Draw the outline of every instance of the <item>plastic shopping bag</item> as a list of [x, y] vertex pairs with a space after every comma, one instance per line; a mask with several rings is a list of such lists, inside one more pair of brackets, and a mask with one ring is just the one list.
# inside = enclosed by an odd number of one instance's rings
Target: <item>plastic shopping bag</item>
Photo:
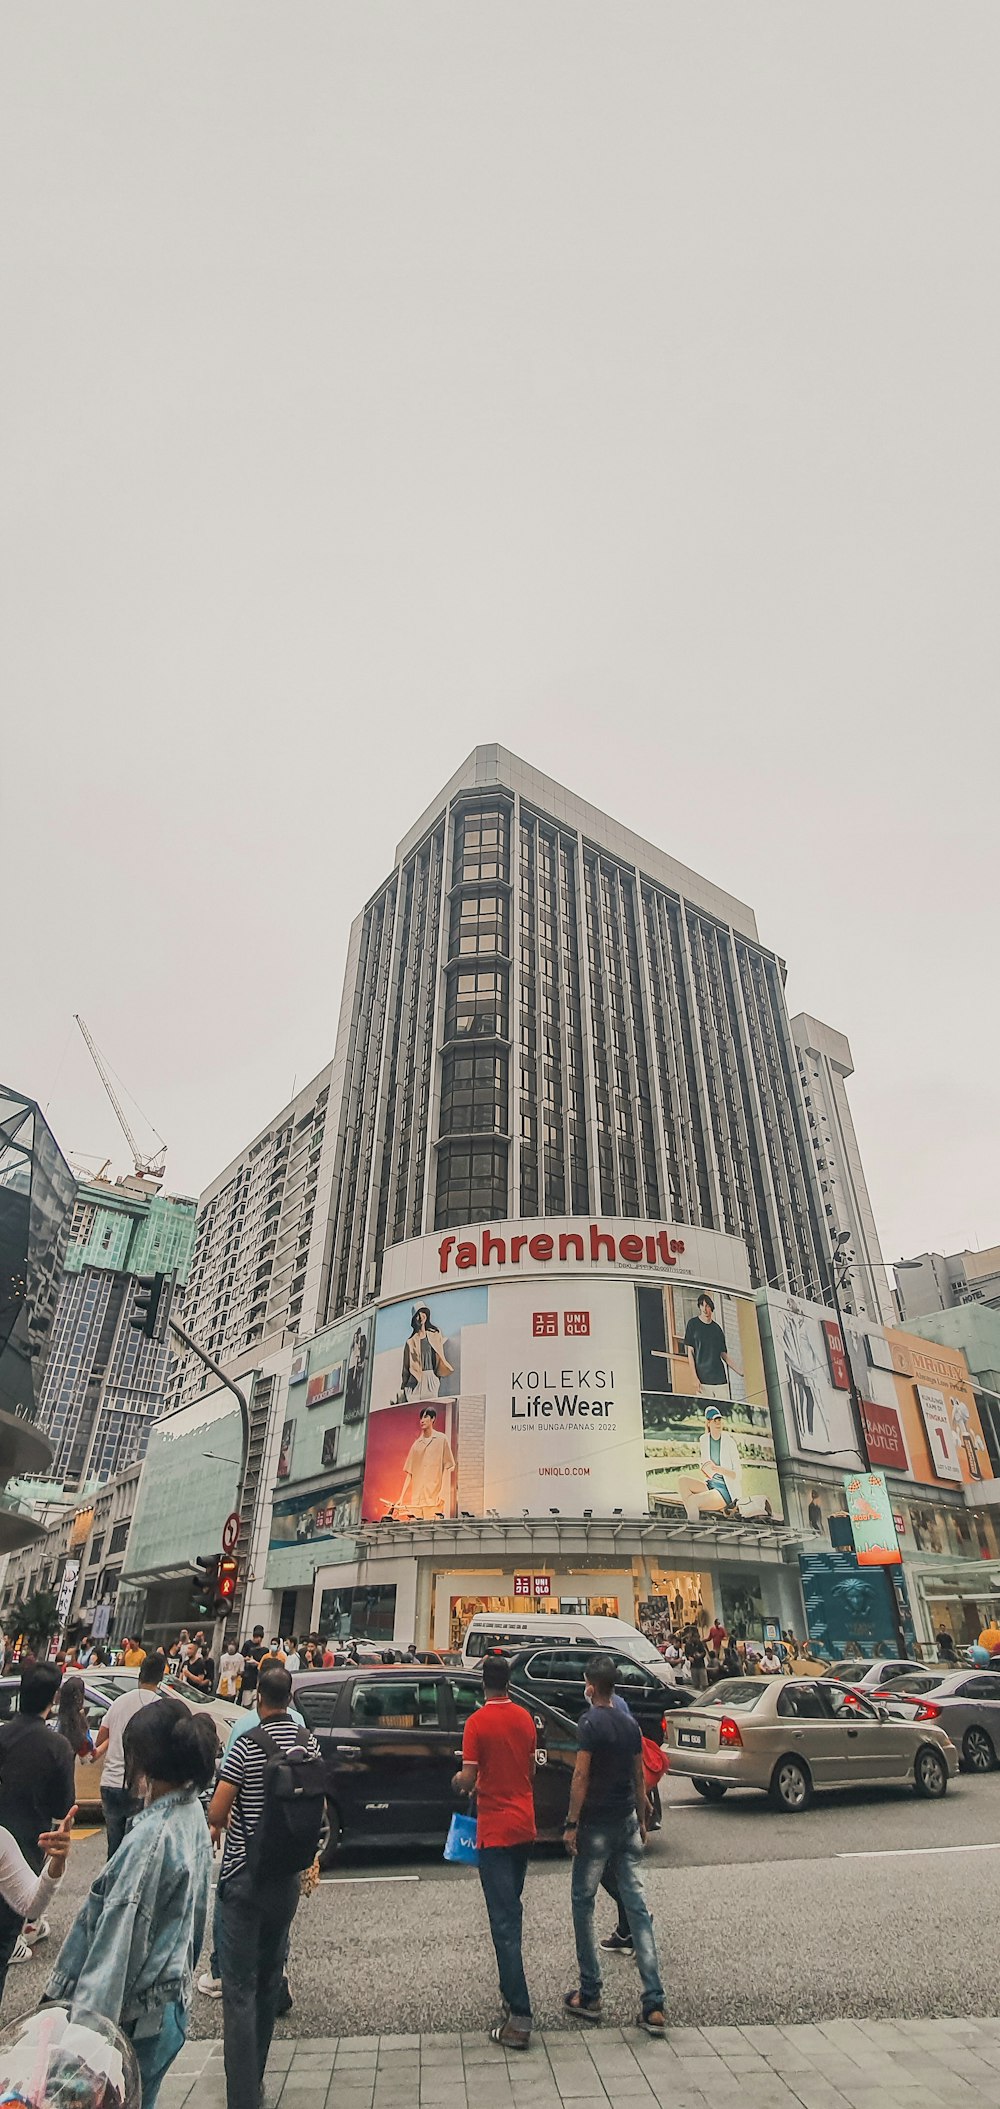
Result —
[[444, 1852], [444, 1861], [474, 1866], [478, 1866], [478, 1853], [476, 1845], [476, 1817], [456, 1813], [452, 1816]]

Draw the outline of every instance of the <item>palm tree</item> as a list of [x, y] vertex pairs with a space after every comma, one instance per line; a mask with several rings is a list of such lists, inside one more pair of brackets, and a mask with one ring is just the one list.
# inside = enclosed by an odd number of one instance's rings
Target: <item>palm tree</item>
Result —
[[34, 1590], [24, 1599], [18, 1598], [4, 1613], [2, 1619], [3, 1629], [11, 1639], [21, 1635], [34, 1647], [47, 1644], [58, 1629], [59, 1621], [57, 1599], [51, 1592]]

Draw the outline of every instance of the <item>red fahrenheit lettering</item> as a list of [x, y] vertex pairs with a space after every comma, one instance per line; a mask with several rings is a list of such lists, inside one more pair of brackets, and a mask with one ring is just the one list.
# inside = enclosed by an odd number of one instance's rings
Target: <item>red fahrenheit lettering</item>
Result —
[[521, 1254], [528, 1243], [527, 1235], [516, 1235], [510, 1239], [510, 1248], [511, 1264], [517, 1264], [520, 1260]]
[[662, 1261], [668, 1265], [676, 1264], [674, 1253], [668, 1233], [661, 1230], [657, 1235], [657, 1243]]
[[529, 1253], [532, 1258], [540, 1262], [546, 1262], [552, 1259], [554, 1246], [552, 1237], [547, 1234], [538, 1234], [530, 1238], [529, 1245]]
[[448, 1269], [448, 1256], [455, 1243], [454, 1236], [449, 1236], [443, 1239], [439, 1247], [439, 1253], [440, 1273], [445, 1274]]
[[482, 1238], [482, 1264], [486, 1267], [494, 1258], [499, 1265], [505, 1264], [506, 1256], [506, 1248], [504, 1239], [492, 1235], [489, 1231], [484, 1231]]
[[608, 1234], [600, 1232], [597, 1225], [593, 1223], [590, 1226], [590, 1252], [592, 1260], [596, 1261], [602, 1256], [601, 1247], [605, 1248], [605, 1255], [611, 1262], [615, 1262], [616, 1254], [615, 1239]]

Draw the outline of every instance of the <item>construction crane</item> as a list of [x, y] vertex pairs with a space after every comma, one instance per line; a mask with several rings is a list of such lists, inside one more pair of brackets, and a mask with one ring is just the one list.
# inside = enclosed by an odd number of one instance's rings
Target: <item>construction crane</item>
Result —
[[161, 1149], [151, 1157], [143, 1156], [113, 1086], [106, 1066], [95, 1044], [85, 1021], [79, 1014], [73, 1014], [132, 1153], [135, 1176], [159, 1183], [165, 1174], [166, 1145], [150, 1121], [149, 1125], [161, 1143]]

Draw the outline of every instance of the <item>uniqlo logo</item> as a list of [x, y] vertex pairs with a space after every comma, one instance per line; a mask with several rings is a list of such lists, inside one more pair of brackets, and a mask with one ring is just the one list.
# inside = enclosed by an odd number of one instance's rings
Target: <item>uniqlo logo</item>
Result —
[[533, 1336], [538, 1337], [558, 1336], [558, 1312], [534, 1312], [533, 1317]]
[[566, 1311], [564, 1315], [564, 1331], [567, 1336], [581, 1337], [590, 1335], [590, 1314], [586, 1311]]

